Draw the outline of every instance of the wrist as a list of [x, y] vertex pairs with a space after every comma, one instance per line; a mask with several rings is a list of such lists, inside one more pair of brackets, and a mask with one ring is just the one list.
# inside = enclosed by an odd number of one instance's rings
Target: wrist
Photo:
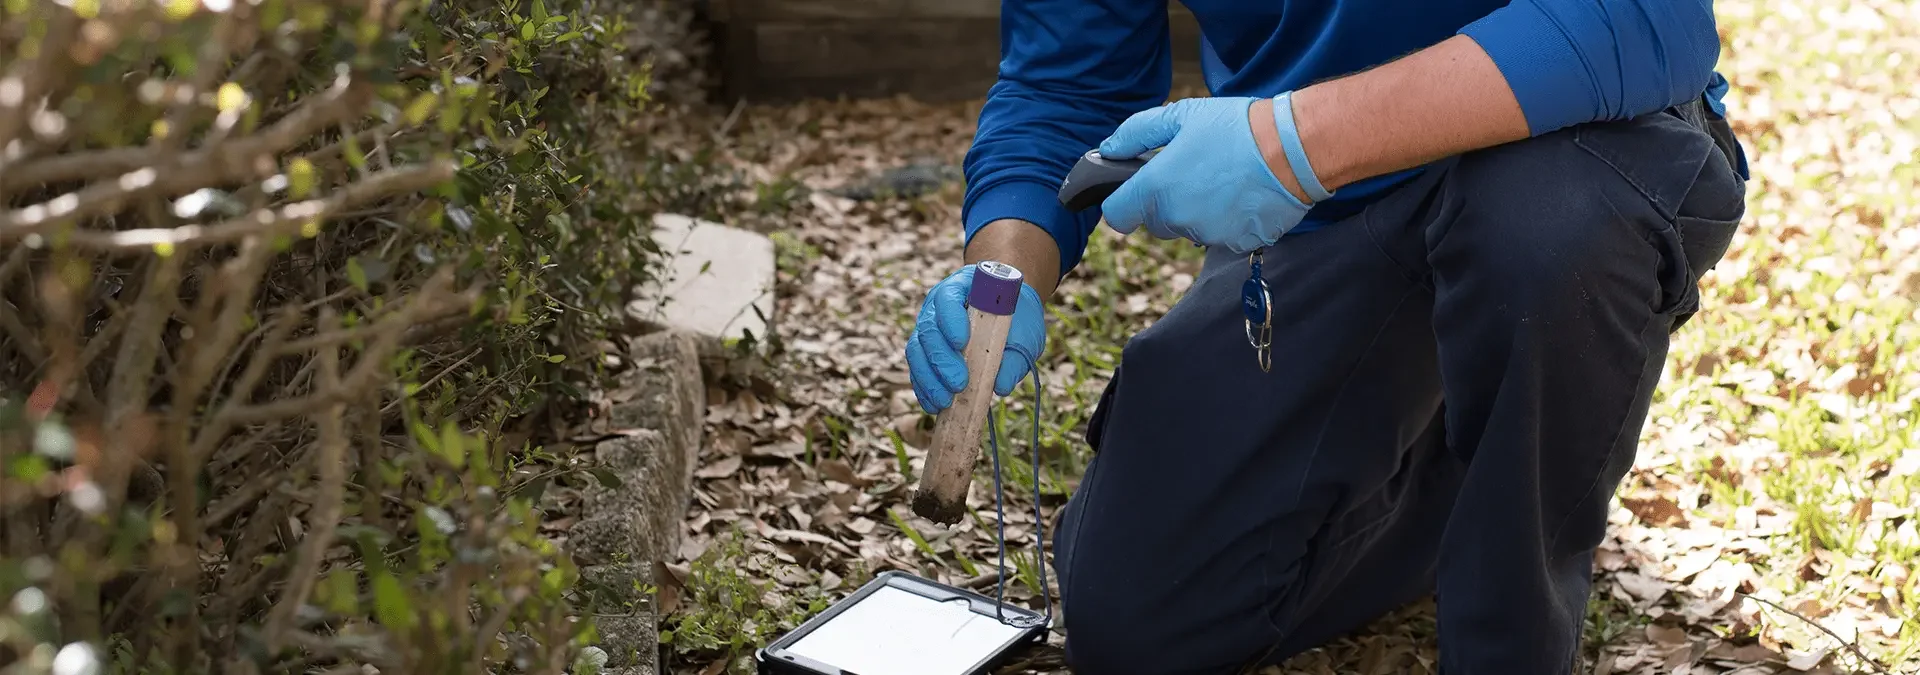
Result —
[[1356, 174], [1351, 152], [1342, 152], [1335, 125], [1331, 122], [1337, 114], [1338, 107], [1332, 98], [1330, 88], [1315, 84], [1291, 93], [1290, 97], [1300, 145], [1311, 162], [1317, 177], [1327, 191], [1333, 191], [1366, 177]]
[[1271, 173], [1288, 193], [1303, 203], [1309, 203], [1309, 197], [1298, 181], [1286, 156], [1274, 114], [1275, 98], [1260, 98], [1250, 108], [1248, 113], [1253, 135], [1259, 154]]
[[[1310, 88], [1257, 101], [1249, 112], [1254, 136], [1260, 155], [1281, 185], [1296, 198], [1310, 204], [1322, 200], [1310, 198], [1316, 194], [1324, 199], [1326, 195], [1354, 181], [1348, 176], [1336, 153], [1328, 152], [1326, 116], [1311, 102], [1303, 103], [1303, 99], [1324, 100], [1314, 88]], [[1317, 183], [1320, 190], [1312, 193], [1301, 184], [1302, 174]]]
[[1038, 225], [1017, 219], [1007, 218], [990, 222], [977, 232], [965, 249], [964, 264], [975, 264], [988, 260], [995, 260], [1012, 266], [1021, 271], [1025, 285], [1031, 288], [1043, 302], [1052, 296], [1060, 275], [1060, 249], [1050, 233]]

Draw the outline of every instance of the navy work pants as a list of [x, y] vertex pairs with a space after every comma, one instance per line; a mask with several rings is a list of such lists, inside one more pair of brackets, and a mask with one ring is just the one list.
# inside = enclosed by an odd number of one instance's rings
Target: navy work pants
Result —
[[1697, 104], [1625, 121], [1583, 125], [1442, 161], [1349, 219], [1284, 239], [1263, 255], [1273, 310], [1272, 372], [1261, 372], [1244, 332], [1239, 291], [1249, 272], [1246, 257], [1214, 252], [1193, 287], [1162, 319], [1132, 338], [1088, 428], [1095, 459], [1061, 515], [1054, 542], [1070, 664], [1079, 675], [1159, 675], [1243, 672], [1308, 650], [1432, 592], [1437, 597], [1440, 664], [1445, 675], [1562, 675], [1574, 668], [1591, 581], [1592, 554], [1605, 535], [1607, 504], [1631, 465], [1673, 331], [1699, 308], [1698, 278], [1722, 257], [1744, 212], [1745, 181], [1734, 169], [1726, 124]]

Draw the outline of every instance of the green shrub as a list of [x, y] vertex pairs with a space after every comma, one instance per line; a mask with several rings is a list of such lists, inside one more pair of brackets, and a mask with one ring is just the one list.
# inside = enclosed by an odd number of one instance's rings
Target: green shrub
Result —
[[574, 594], [575, 568], [539, 528], [539, 484], [569, 479], [568, 463], [527, 442], [600, 378], [592, 346], [608, 334], [629, 291], [655, 268], [647, 214], [677, 188], [642, 184], [659, 163], [638, 130], [650, 81], [639, 50], [624, 36], [626, 4], [572, 0], [0, 0], [0, 674], [44, 673], [94, 659], [113, 672], [343, 672], [370, 664], [387, 673], [562, 672], [592, 635]]

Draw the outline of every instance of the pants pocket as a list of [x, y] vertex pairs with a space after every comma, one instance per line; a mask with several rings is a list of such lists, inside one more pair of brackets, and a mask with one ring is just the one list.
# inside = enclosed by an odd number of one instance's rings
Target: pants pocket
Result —
[[1658, 216], [1646, 219], [1644, 237], [1661, 252], [1662, 263], [1659, 272], [1663, 295], [1657, 311], [1675, 317], [1675, 329], [1699, 309], [1698, 280], [1723, 257], [1745, 211], [1745, 185], [1701, 115], [1672, 111], [1641, 116], [1630, 120], [1582, 125], [1574, 128], [1574, 144], [1612, 168]]
[[1724, 257], [1739, 226], [1740, 219], [1714, 219], [1690, 216], [1678, 216], [1675, 221], [1674, 231], [1678, 239], [1688, 274], [1685, 281], [1691, 298], [1684, 311], [1675, 312], [1673, 329], [1676, 330], [1687, 322], [1700, 308], [1698, 283], [1707, 271], [1711, 270]]
[[1091, 452], [1096, 455], [1099, 453], [1112, 400], [1119, 385], [1120, 369], [1117, 367], [1109, 379], [1095, 405], [1092, 413], [1086, 422], [1083, 434]]

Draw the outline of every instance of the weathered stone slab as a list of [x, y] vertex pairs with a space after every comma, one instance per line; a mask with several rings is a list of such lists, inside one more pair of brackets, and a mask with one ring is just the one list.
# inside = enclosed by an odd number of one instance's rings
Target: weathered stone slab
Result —
[[678, 215], [660, 214], [653, 219], [655, 241], [670, 259], [659, 280], [637, 290], [637, 299], [628, 310], [643, 324], [682, 330], [695, 334], [715, 346], [752, 335], [763, 339], [769, 329], [766, 319], [773, 317], [776, 255], [773, 241], [761, 234]]
[[682, 521], [685, 517], [687, 488], [674, 464], [677, 453], [663, 433], [650, 429], [629, 430], [625, 436], [601, 442], [596, 449], [596, 465], [611, 472], [622, 484], [613, 488], [598, 487], [583, 492], [582, 518], [571, 530], [575, 560], [583, 565], [657, 561], [677, 550]]
[[630, 342], [628, 351], [630, 366], [622, 375], [622, 389], [638, 392], [636, 396], [613, 406], [610, 421], [614, 429], [644, 428], [658, 431], [665, 435], [675, 454], [671, 461], [677, 483], [690, 486], [698, 454], [706, 411], [705, 389], [700, 368], [697, 338], [682, 332], [670, 331], [640, 337]]
[[657, 629], [658, 619], [652, 597], [640, 590], [653, 582], [652, 571], [650, 565], [634, 563], [619, 563], [586, 568], [582, 570], [584, 584], [593, 590], [603, 605], [595, 619], [599, 641], [596, 645], [607, 653], [608, 674], [655, 675], [659, 646]]
[[609, 421], [618, 435], [595, 447], [595, 466], [618, 478], [619, 486], [594, 485], [583, 491], [582, 518], [570, 532], [571, 553], [582, 568], [586, 588], [604, 605], [597, 621], [609, 672], [651, 675], [657, 671], [657, 620], [652, 600], [637, 590], [651, 583], [653, 562], [671, 560], [679, 548], [705, 416], [705, 402], [696, 337], [677, 331], [664, 331], [633, 340], [628, 349], [629, 368], [621, 375], [620, 390], [632, 397], [613, 406]]

